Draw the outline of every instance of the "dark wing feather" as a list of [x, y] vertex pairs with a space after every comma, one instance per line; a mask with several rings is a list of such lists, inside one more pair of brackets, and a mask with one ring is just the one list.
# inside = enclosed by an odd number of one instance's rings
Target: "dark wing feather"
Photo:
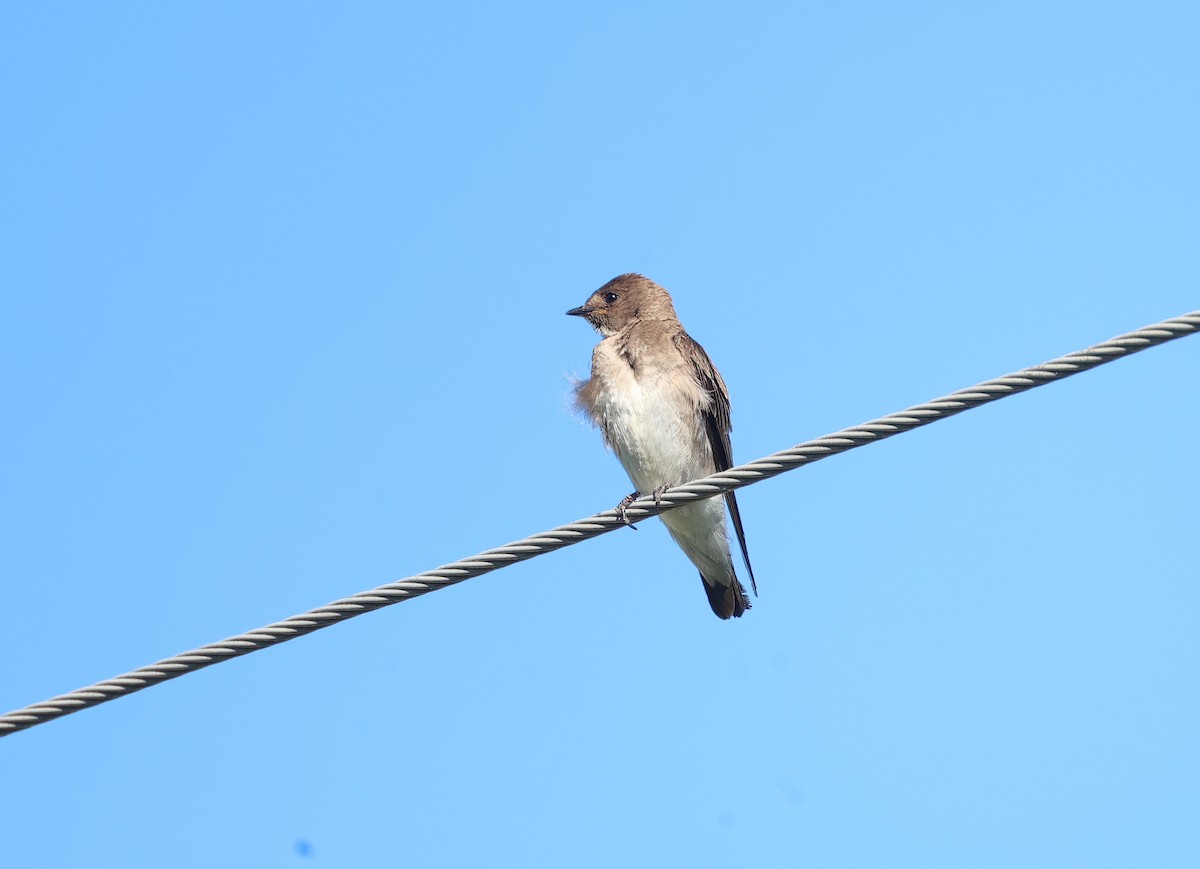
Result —
[[[701, 411], [717, 472], [728, 470], [732, 465], [732, 452], [730, 434], [732, 428], [730, 404], [727, 388], [720, 374], [701, 345], [682, 330], [676, 337], [676, 342], [683, 355], [691, 362], [699, 385], [710, 397], [709, 405]], [[758, 591], [750, 561], [742, 522], [735, 493], [731, 491], [724, 495], [755, 595]]]

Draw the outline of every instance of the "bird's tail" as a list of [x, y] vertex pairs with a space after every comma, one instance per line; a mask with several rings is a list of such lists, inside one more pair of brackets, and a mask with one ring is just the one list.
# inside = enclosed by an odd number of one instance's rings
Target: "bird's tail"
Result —
[[711, 582], [701, 573], [701, 578], [712, 610], [720, 619], [728, 619], [732, 617], [741, 617], [751, 606], [743, 586], [735, 577], [731, 577], [732, 585], [724, 585]]

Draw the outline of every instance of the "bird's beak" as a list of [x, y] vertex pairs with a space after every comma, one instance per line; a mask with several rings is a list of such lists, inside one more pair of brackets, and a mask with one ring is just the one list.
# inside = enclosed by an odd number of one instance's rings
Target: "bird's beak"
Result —
[[586, 316], [592, 311], [585, 305], [583, 306], [577, 307], [567, 311], [566, 314], [572, 316]]

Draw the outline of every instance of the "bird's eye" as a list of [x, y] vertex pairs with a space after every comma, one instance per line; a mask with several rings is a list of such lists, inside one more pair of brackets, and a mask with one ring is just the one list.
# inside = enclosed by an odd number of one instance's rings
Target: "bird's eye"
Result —
[[607, 292], [604, 297], [604, 301], [608, 304], [612, 304], [616, 302], [619, 298], [618, 294], [611, 292]]

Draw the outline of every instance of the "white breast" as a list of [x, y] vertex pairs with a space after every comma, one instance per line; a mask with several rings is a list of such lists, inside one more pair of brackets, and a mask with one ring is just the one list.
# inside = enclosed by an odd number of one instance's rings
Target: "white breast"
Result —
[[682, 367], [655, 369], [644, 366], [636, 373], [606, 340], [596, 347], [593, 362], [593, 373], [596, 390], [592, 411], [637, 490], [647, 495], [663, 485], [675, 485], [713, 472], [714, 467], [706, 435], [701, 429], [696, 408], [701, 396], [697, 385]]

